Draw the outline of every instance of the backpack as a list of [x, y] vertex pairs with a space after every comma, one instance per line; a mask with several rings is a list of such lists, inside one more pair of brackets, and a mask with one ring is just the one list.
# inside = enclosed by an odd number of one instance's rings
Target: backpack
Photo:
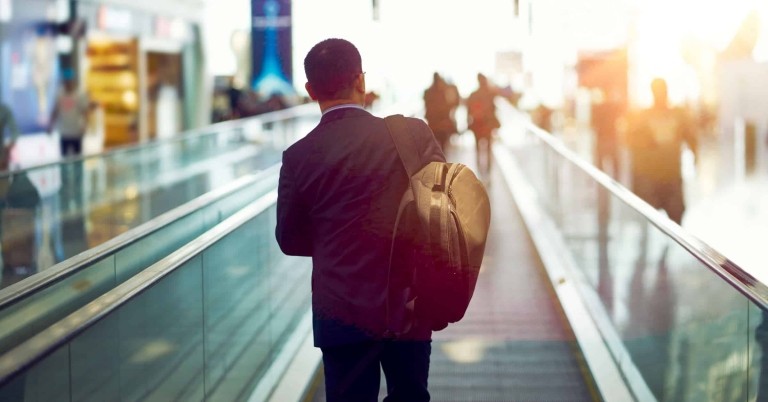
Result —
[[[388, 321], [392, 322], [390, 311], [399, 304], [406, 303], [406, 310], [412, 310], [412, 319], [424, 323], [433, 330], [442, 330], [450, 323], [458, 322], [464, 315], [474, 292], [483, 257], [490, 221], [490, 202], [485, 188], [482, 183], [468, 167], [459, 163], [430, 162], [425, 166], [421, 160], [414, 136], [407, 127], [407, 121], [401, 114], [384, 118], [411, 183], [402, 196], [393, 233], [392, 246], [390, 257], [390, 288], [403, 289], [403, 276], [395, 273], [405, 271], [412, 272], [410, 289], [405, 292], [388, 292]], [[394, 286], [392, 278], [399, 278], [400, 283]], [[409, 325], [396, 327], [406, 332]]]

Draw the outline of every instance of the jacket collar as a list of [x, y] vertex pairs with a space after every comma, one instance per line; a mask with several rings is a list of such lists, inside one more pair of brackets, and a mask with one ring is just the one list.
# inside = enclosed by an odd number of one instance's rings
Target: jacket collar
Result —
[[327, 111], [326, 113], [321, 116], [320, 124], [324, 124], [329, 122], [352, 117], [369, 116], [371, 115], [371, 113], [361, 108], [349, 107], [345, 107], [343, 108], [339, 108]]

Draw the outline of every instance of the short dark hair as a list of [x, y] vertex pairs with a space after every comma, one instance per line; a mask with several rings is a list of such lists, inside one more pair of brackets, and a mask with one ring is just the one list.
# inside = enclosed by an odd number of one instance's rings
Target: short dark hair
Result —
[[360, 54], [355, 46], [347, 40], [335, 38], [320, 41], [309, 51], [304, 60], [304, 67], [308, 82], [312, 87], [318, 100], [330, 100], [342, 98], [348, 96], [352, 88], [352, 84], [357, 76], [362, 73], [362, 63]]

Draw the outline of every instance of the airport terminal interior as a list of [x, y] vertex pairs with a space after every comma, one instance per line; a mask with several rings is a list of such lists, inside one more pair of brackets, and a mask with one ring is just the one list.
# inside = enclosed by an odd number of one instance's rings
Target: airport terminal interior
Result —
[[[0, 0], [0, 401], [199, 401], [298, 402], [326, 400], [322, 353], [313, 344], [312, 259], [284, 255], [275, 239], [278, 181], [284, 151], [318, 125], [322, 112], [305, 88], [304, 58], [316, 42], [339, 37], [354, 43], [362, 57], [366, 94], [362, 107], [379, 118], [398, 113], [426, 121], [449, 162], [465, 164], [480, 178], [490, 198], [491, 224], [474, 294], [464, 318], [433, 334], [429, 374], [431, 401], [641, 401], [697, 402], [768, 401], [768, 266], [762, 256], [768, 232], [768, 2], [760, 0], [473, 0]], [[476, 93], [485, 93], [497, 122], [488, 136], [478, 135]], [[439, 108], [450, 128], [436, 123]], [[388, 395], [382, 374], [379, 401]]]

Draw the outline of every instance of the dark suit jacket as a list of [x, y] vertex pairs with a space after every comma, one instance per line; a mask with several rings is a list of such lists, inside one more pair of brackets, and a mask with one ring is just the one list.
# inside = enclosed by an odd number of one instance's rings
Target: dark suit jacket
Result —
[[[374, 339], [386, 330], [386, 300], [388, 265], [393, 229], [400, 199], [408, 184], [408, 178], [384, 121], [361, 109], [343, 108], [326, 113], [316, 128], [284, 152], [278, 191], [276, 238], [283, 252], [290, 255], [311, 256], [313, 261], [312, 294], [315, 346], [326, 347]], [[409, 128], [420, 148], [423, 163], [446, 160], [427, 125], [421, 120], [408, 118]]]

